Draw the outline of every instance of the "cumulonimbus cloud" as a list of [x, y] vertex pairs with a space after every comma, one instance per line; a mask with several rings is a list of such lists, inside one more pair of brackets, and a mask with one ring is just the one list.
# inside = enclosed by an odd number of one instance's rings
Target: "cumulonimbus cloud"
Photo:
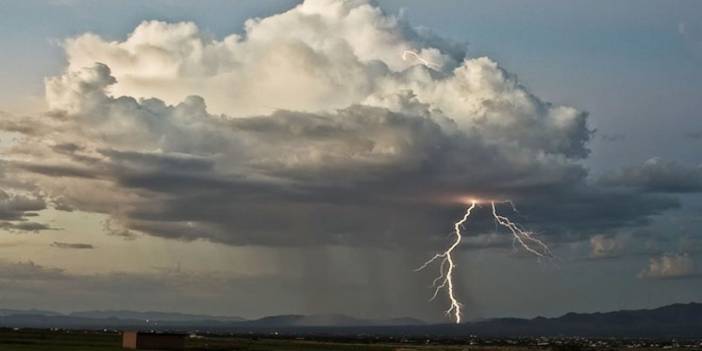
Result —
[[340, 244], [375, 245], [421, 241], [445, 230], [464, 196], [512, 199], [529, 209], [531, 223], [555, 240], [567, 240], [607, 228], [645, 223], [649, 216], [678, 205], [673, 198], [591, 185], [581, 161], [587, 157], [591, 134], [585, 112], [547, 102], [534, 95], [492, 59], [467, 57], [463, 46], [411, 26], [404, 18], [388, 15], [368, 1], [309, 0], [284, 13], [247, 22], [244, 35], [233, 34], [219, 40], [202, 33], [194, 23], [143, 22], [124, 41], [109, 41], [90, 33], [66, 40], [68, 65], [64, 74], [46, 80], [46, 98], [51, 111], [38, 119], [6, 122], [4, 128], [23, 135], [17, 145], [4, 152], [9, 171], [21, 175], [68, 209], [106, 213], [125, 230], [181, 239], [203, 238], [229, 244], [290, 245]]

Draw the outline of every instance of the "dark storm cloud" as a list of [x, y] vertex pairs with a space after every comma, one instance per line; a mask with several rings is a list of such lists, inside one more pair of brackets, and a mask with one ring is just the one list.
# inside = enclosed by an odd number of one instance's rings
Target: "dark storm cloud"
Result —
[[25, 219], [25, 217], [36, 215], [36, 212], [46, 208], [46, 203], [42, 198], [36, 197], [28, 197], [28, 196], [12, 194], [0, 189], [0, 220], [4, 220], [8, 221]]
[[546, 227], [553, 225], [567, 231], [588, 233], [606, 230], [610, 228], [636, 226], [647, 224], [651, 216], [660, 213], [665, 210], [677, 208], [681, 205], [675, 197], [650, 195], [627, 191], [615, 191], [589, 186], [568, 188], [557, 194], [534, 194], [534, 198], [529, 200], [529, 215], [534, 221], [544, 223]]
[[617, 187], [628, 187], [637, 189], [648, 192], [671, 193], [689, 193], [702, 192], [702, 166], [691, 166], [683, 165], [673, 161], [668, 161], [657, 158], [653, 158], [648, 160], [641, 165], [622, 169], [605, 175], [600, 179], [600, 183], [606, 186]]
[[162, 172], [177, 172], [181, 173], [198, 172], [209, 173], [215, 164], [210, 160], [206, 158], [183, 154], [143, 153], [145, 152], [122, 151], [106, 149], [98, 151], [103, 155], [108, 156], [114, 165], [144, 170], [152, 170]]
[[[583, 156], [590, 132], [581, 120], [565, 142], [541, 141], [542, 132], [531, 132], [534, 138], [517, 137], [511, 131], [482, 124], [464, 132], [450, 133], [432, 118], [389, 111], [385, 108], [356, 105], [331, 113], [309, 113], [281, 111], [265, 116], [225, 120], [208, 114], [201, 98], [193, 97], [174, 107], [155, 99], [139, 102], [132, 99], [112, 98], [94, 92], [87, 94], [101, 104], [74, 117], [86, 123], [100, 111], [120, 111], [113, 116], [106, 112], [94, 130], [82, 128], [81, 132], [105, 136], [99, 125], [126, 114], [135, 120], [148, 111], [150, 121], [145, 130], [137, 120], [134, 129], [109, 130], [111, 143], [84, 142], [92, 147], [62, 142], [44, 150], [55, 163], [15, 163], [16, 168], [53, 179], [60, 177], [81, 179], [81, 188], [93, 178], [96, 188], [105, 188], [105, 195], [93, 196], [88, 192], [59, 193], [67, 207], [112, 214], [121, 225], [115, 231], [130, 239], [135, 231], [181, 240], [207, 239], [234, 245], [252, 244], [282, 246], [333, 244], [387, 246], [418, 245], [448, 228], [464, 205], [456, 200], [462, 195], [515, 200], [528, 216], [523, 221], [554, 241], [573, 241], [605, 229], [646, 224], [649, 216], [677, 206], [675, 199], [627, 191], [612, 191], [587, 184], [587, 170], [574, 161]], [[148, 145], [158, 142], [162, 151], [120, 150], [132, 136]], [[107, 68], [97, 66], [93, 80], [112, 82]], [[506, 246], [508, 241], [491, 239], [475, 243], [474, 247]], [[486, 214], [476, 227], [488, 234], [492, 229]], [[103, 197], [111, 193], [118, 194], [124, 198]], [[155, 120], [154, 110], [163, 115]]]

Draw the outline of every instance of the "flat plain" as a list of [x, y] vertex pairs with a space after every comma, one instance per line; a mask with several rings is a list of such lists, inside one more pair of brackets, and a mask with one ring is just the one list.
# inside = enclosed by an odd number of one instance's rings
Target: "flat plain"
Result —
[[[466, 342], [454, 341], [437, 341], [417, 340], [402, 342], [372, 339], [316, 339], [246, 336], [201, 335], [187, 338], [186, 350], [204, 350], [221, 351], [228, 350], [251, 351], [349, 351], [354, 350], [377, 351], [456, 351], [460, 350], [481, 351], [495, 350], [500, 351], [544, 350], [563, 351], [596, 350], [702, 350], [701, 344], [693, 346], [689, 345], [677, 347], [669, 344], [649, 345], [616, 344], [592, 346], [571, 343], [546, 345], [536, 344], [528, 339], [522, 339], [523, 345], [511, 345], [495, 343], [491, 345], [471, 345]], [[0, 329], [0, 351], [109, 351], [124, 350], [121, 346], [121, 334], [116, 331], [44, 330], [46, 329]]]
[[[328, 341], [256, 337], [202, 336], [195, 338], [187, 338], [186, 350], [232, 350], [253, 351], [276, 350], [293, 351], [314, 350], [345, 351], [356, 350], [379, 351], [394, 351], [429, 350], [433, 351], [450, 350], [519, 350], [523, 348], [511, 347], [489, 347], [457, 345], [432, 345], [353, 341]], [[110, 351], [121, 350], [121, 335], [117, 332], [80, 331], [72, 330], [5, 329], [0, 331], [0, 351]]]

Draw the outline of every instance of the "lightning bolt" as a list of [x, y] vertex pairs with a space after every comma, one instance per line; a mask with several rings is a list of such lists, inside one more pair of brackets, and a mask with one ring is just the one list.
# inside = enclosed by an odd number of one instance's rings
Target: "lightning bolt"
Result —
[[435, 299], [441, 289], [446, 288], [451, 302], [450, 308], [446, 312], [448, 315], [453, 314], [456, 323], [460, 323], [461, 319], [461, 309], [462, 305], [455, 296], [454, 290], [453, 273], [455, 266], [452, 254], [454, 250], [459, 246], [462, 240], [462, 236], [461, 229], [464, 223], [466, 223], [472, 211], [477, 206], [474, 200], [466, 211], [463, 217], [454, 224], [454, 229], [455, 239], [452, 245], [446, 251], [435, 255], [415, 271], [420, 271], [436, 260], [441, 259], [440, 272], [440, 276], [434, 280], [432, 286], [436, 288], [430, 301]]
[[[479, 200], [471, 200], [470, 205], [461, 219], [454, 223], [454, 230], [455, 238], [452, 244], [444, 252], [436, 254], [414, 271], [420, 271], [426, 268], [431, 264], [440, 260], [439, 276], [433, 281], [432, 285], [434, 292], [430, 300], [434, 300], [442, 289], [446, 290], [451, 305], [445, 314], [451, 315], [457, 324], [461, 322], [462, 312], [462, 305], [456, 297], [454, 287], [454, 278], [453, 274], [456, 267], [453, 256], [454, 250], [461, 244], [463, 236], [462, 229], [473, 211], [478, 205]], [[506, 228], [512, 233], [514, 242], [519, 244], [527, 251], [539, 257], [553, 257], [550, 249], [545, 243], [534, 237], [534, 233], [525, 230], [505, 216], [498, 214], [496, 208], [495, 201], [489, 201], [494, 219], [496, 223]], [[509, 200], [501, 202], [510, 204], [513, 210], [517, 212], [513, 202]]]
[[[514, 240], [520, 244], [527, 251], [539, 257], [553, 257], [550, 248], [542, 241], [534, 237], [534, 233], [529, 231], [524, 230], [517, 224], [513, 222], [507, 217], [499, 215], [496, 210], [495, 202], [491, 202], [491, 207], [493, 216], [498, 224], [508, 229], [513, 234]], [[514, 204], [510, 201], [505, 201], [510, 203], [515, 210]]]
[[404, 50], [402, 54], [402, 58], [404, 61], [408, 60], [408, 57], [411, 56], [416, 60], [424, 65], [428, 67], [433, 68], [438, 70], [441, 67], [437, 64], [429, 61], [421, 57], [417, 52], [410, 50]]

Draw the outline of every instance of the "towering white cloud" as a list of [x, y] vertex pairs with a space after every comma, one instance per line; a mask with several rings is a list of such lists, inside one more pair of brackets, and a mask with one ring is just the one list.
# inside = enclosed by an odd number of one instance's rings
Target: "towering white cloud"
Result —
[[287, 109], [311, 111], [330, 108], [341, 108], [362, 100], [374, 90], [380, 76], [387, 76], [413, 66], [416, 62], [402, 60], [403, 50], [416, 50], [423, 57], [450, 69], [463, 59], [461, 46], [449, 44], [428, 32], [414, 30], [404, 19], [386, 15], [366, 1], [324, 1], [307, 1], [288, 12], [266, 18], [246, 21], [245, 35], [232, 34], [220, 40], [213, 39], [192, 23], [143, 22], [123, 41], [110, 42], [90, 33], [68, 40], [66, 46], [70, 70], [75, 71], [99, 61], [110, 67], [119, 83], [112, 88], [113, 94], [148, 98], [157, 97], [173, 104], [191, 94], [205, 97], [213, 112], [239, 116], [268, 113], [276, 109]]
[[[585, 114], [571, 108], [547, 104], [529, 93], [516, 80], [488, 58], [467, 59], [461, 46], [446, 41], [428, 32], [414, 29], [404, 19], [386, 15], [367, 1], [312, 0], [306, 2], [287, 12], [266, 18], [247, 21], [245, 35], [233, 34], [221, 40], [211, 39], [192, 23], [143, 22], [123, 41], [107, 41], [89, 33], [66, 41], [69, 66], [66, 76], [48, 81], [47, 95], [51, 108], [75, 112], [75, 103], [70, 100], [70, 94], [83, 94], [83, 90], [110, 82], [95, 82], [95, 75], [82, 70], [99, 62], [108, 66], [117, 82], [109, 87], [110, 95], [160, 99], [170, 104], [178, 104], [191, 94], [201, 96], [207, 103], [210, 111], [236, 117], [264, 114], [280, 109], [310, 112], [327, 111], [362, 103], [413, 115], [428, 115], [439, 121], [449, 119], [456, 123], [445, 127], [452, 133], [456, 127], [466, 132], [476, 127], [482, 128], [482, 135], [551, 153], [582, 157], [587, 154], [584, 144], [589, 138]], [[56, 85], [69, 79], [80, 80], [62, 93], [56, 92]], [[416, 53], [420, 59], [402, 54], [409, 50]], [[422, 61], [434, 63], [431, 67], [423, 66]]]

